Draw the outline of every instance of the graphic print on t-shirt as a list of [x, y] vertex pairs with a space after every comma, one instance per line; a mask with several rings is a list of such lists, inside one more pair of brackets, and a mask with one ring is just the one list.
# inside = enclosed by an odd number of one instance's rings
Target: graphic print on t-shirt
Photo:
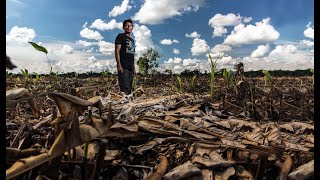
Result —
[[129, 53], [134, 54], [135, 49], [134, 44], [134, 42], [127, 38], [126, 41], [126, 53]]

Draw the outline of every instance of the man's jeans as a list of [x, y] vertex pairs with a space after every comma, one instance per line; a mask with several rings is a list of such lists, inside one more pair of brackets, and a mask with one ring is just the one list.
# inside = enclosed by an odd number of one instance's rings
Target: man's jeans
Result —
[[119, 72], [118, 73], [118, 80], [120, 88], [120, 91], [125, 92], [127, 95], [131, 93], [131, 91], [133, 80], [133, 71], [123, 68], [123, 73]]

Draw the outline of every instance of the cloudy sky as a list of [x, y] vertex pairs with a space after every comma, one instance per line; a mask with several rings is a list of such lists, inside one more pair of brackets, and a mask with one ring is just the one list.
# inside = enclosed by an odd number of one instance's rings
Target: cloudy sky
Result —
[[[115, 72], [114, 41], [117, 34], [122, 32], [122, 22], [130, 17], [134, 22], [133, 36], [136, 42], [136, 60], [149, 48], [154, 48], [161, 54], [159, 72], [168, 69], [178, 73], [186, 69], [192, 70], [197, 69], [208, 71], [209, 64], [207, 54], [208, 50], [213, 57], [222, 56], [217, 62], [219, 68], [232, 69], [233, 65], [239, 62], [244, 62], [246, 71], [263, 69], [272, 70], [278, 69], [287, 70], [305, 69], [314, 67], [314, 0], [283, 0], [279, 1], [261, 0], [239, 0], [235, 1], [215, 0], [98, 0], [43, 0], [39, 1], [25, 0], [6, 0], [6, 53], [18, 67], [13, 72], [18, 72], [25, 68], [32, 72], [45, 73], [50, 72], [49, 59], [55, 72], [63, 73], [75, 71], [80, 73], [91, 71], [99, 72], [106, 69]], [[48, 51], [47, 55], [34, 49], [28, 42], [29, 40], [45, 47]]]

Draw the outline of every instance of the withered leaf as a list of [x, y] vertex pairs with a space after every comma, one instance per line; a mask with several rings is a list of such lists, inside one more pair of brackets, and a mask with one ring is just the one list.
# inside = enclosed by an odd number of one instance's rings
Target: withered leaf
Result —
[[314, 173], [314, 160], [311, 160], [311, 161], [305, 164], [300, 166], [288, 175], [288, 179], [297, 180], [302, 180], [310, 178]]
[[209, 156], [211, 158], [206, 158], [202, 156], [198, 155], [193, 156], [192, 160], [190, 161], [193, 163], [197, 163], [203, 165], [207, 167], [211, 167], [218, 166], [227, 167], [234, 164], [236, 162], [232, 161], [228, 161], [224, 159], [215, 151], [210, 151]]
[[232, 167], [227, 168], [224, 172], [221, 172], [214, 174], [214, 180], [228, 180], [230, 176], [236, 175], [235, 174], [235, 169]]
[[193, 165], [190, 161], [188, 161], [183, 164], [176, 167], [169, 172], [163, 176], [163, 179], [171, 180], [172, 179], [181, 179], [189, 177], [196, 174], [200, 174], [201, 172], [201, 170], [197, 167]]
[[109, 160], [114, 160], [119, 154], [120, 156], [121, 150], [106, 150], [106, 156], [105, 154], [104, 160], [108, 161]]

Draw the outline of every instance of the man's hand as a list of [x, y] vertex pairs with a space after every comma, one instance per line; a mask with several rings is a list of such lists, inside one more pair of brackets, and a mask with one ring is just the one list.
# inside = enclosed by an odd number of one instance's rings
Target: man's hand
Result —
[[123, 69], [121, 65], [118, 65], [117, 67], [117, 71], [123, 73]]

